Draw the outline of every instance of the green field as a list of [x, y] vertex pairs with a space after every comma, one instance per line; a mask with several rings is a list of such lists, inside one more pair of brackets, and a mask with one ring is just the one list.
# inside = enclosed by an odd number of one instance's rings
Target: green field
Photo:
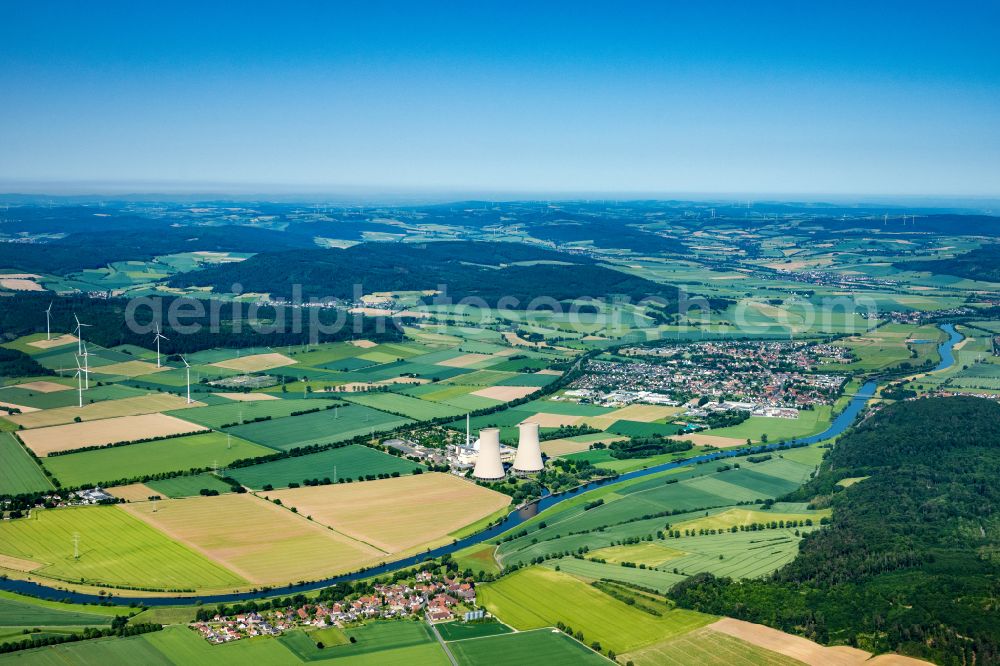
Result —
[[438, 624], [437, 629], [444, 641], [453, 641], [505, 634], [512, 632], [509, 627], [499, 622], [475, 622], [467, 623], [459, 621]]
[[418, 420], [427, 420], [454, 416], [463, 412], [460, 408], [396, 393], [380, 392], [371, 392], [367, 393], [348, 394], [344, 396], [345, 400], [372, 408]]
[[659, 666], [665, 664], [698, 664], [702, 666], [800, 666], [803, 662], [765, 649], [720, 632], [713, 631], [709, 628], [702, 628], [663, 642], [657, 643], [621, 656], [621, 662], [631, 661], [638, 666]]
[[[71, 643], [0, 655], [0, 664], [29, 664], [33, 666], [65, 666], [69, 664], [93, 666], [130, 663], [154, 666], [174, 666], [174, 663], [149, 640], [149, 635], [128, 638], [109, 638]], [[202, 640], [187, 629], [179, 629], [190, 634], [193, 640]], [[206, 660], [188, 663], [211, 663]], [[206, 641], [201, 641], [207, 647]]]
[[[813, 470], [812, 466], [779, 457], [757, 464], [743, 463], [742, 468], [716, 472], [718, 463], [681, 469], [609, 488], [592, 491], [538, 518], [547, 522], [546, 528], [530, 529], [527, 535], [501, 544], [498, 553], [504, 563], [527, 562], [540, 555], [558, 554], [586, 545], [593, 549], [609, 545], [613, 540], [636, 536], [643, 537], [663, 529], [666, 519], [642, 519], [661, 511], [713, 511], [742, 502], [752, 502], [781, 496], [799, 487]], [[584, 510], [585, 502], [602, 497], [606, 503], [590, 510]], [[674, 515], [669, 522], [678, 522], [699, 516]], [[680, 549], [672, 541], [667, 546]], [[677, 478], [677, 483], [664, 483]]]
[[[218, 588], [235, 586], [245, 582], [238, 576], [181, 545], [115, 506], [92, 506], [35, 511], [30, 519], [0, 522], [0, 553], [41, 564], [33, 573], [63, 581], [138, 587], [152, 589]], [[74, 534], [79, 534], [79, 559], [74, 559]]]
[[305, 479], [333, 477], [335, 465], [337, 478], [344, 479], [373, 474], [398, 472], [405, 475], [423, 466], [416, 463], [381, 452], [362, 445], [350, 445], [328, 450], [313, 454], [288, 458], [272, 462], [228, 470], [231, 476], [247, 487], [258, 489], [269, 483], [276, 488], [285, 487], [291, 482], [300, 483]]
[[98, 606], [89, 606], [46, 601], [20, 596], [0, 590], [0, 627], [48, 627], [71, 626], [96, 626], [109, 624], [116, 614], [127, 615], [131, 609], [113, 608]]
[[289, 416], [293, 412], [325, 407], [326, 403], [300, 399], [263, 399], [252, 401], [227, 401], [221, 404], [190, 409], [173, 410], [167, 413], [187, 421], [211, 428], [219, 428], [228, 424], [252, 421], [257, 418], [269, 417], [276, 419]]
[[520, 630], [552, 626], [561, 621], [584, 635], [584, 642], [599, 641], [604, 648], [620, 653], [647, 645], [707, 624], [716, 618], [691, 611], [676, 610], [664, 611], [662, 616], [657, 617], [628, 605], [567, 574], [540, 567], [530, 567], [505, 577], [497, 582], [479, 586], [480, 604], [506, 623]]
[[410, 419], [396, 416], [360, 405], [350, 405], [337, 409], [237, 426], [225, 429], [234, 435], [275, 449], [286, 450], [311, 444], [343, 441], [359, 435], [367, 435], [373, 431], [385, 431], [411, 423]]
[[72, 487], [88, 483], [106, 483], [174, 471], [183, 471], [193, 468], [210, 468], [217, 464], [221, 469], [234, 460], [258, 457], [273, 454], [273, 450], [242, 440], [236, 436], [229, 437], [221, 432], [204, 433], [149, 442], [99, 449], [78, 453], [47, 457], [44, 462], [45, 466], [64, 486]]
[[762, 435], [766, 434], [769, 442], [776, 442], [783, 439], [788, 440], [821, 432], [828, 427], [831, 421], [831, 409], [829, 405], [822, 405], [813, 410], [801, 410], [797, 419], [793, 419], [762, 417], [751, 417], [739, 425], [730, 427], [710, 430], [707, 434], [734, 438], [743, 440], [748, 439], [758, 441], [762, 440]]
[[167, 497], [178, 498], [199, 495], [202, 489], [216, 490], [220, 492], [226, 492], [230, 491], [230, 486], [211, 473], [205, 473], [196, 475], [188, 475], [146, 482], [147, 486]]
[[[343, 630], [333, 627], [309, 631], [295, 630], [284, 634], [277, 640], [300, 660], [304, 662], [334, 660], [338, 663], [382, 663], [399, 664], [412, 663], [420, 666], [424, 664], [447, 664], [447, 658], [425, 623], [401, 619], [400, 621], [373, 621], [361, 626]], [[317, 648], [317, 642], [323, 642], [324, 648]], [[349, 642], [351, 636], [356, 640], [353, 644]]]
[[620, 420], [615, 422], [607, 428], [607, 432], [630, 437], [648, 437], [654, 435], [671, 436], [677, 434], [682, 428], [682, 426], [671, 424], [640, 422], [625, 420]]
[[[671, 571], [675, 569], [684, 577], [703, 572], [736, 578], [753, 578], [767, 575], [788, 563], [797, 556], [801, 537], [795, 536], [793, 529], [769, 529], [764, 531], [728, 533], [721, 535], [695, 536], [668, 540], [664, 543], [672, 548], [686, 551], [690, 554], [665, 562], [661, 568]], [[802, 527], [797, 530], [803, 534], [814, 528]]]
[[541, 629], [494, 637], [450, 643], [449, 648], [461, 666], [478, 666], [486, 663], [492, 666], [521, 666], [527, 664], [544, 664], [548, 666], [567, 666], [609, 664], [608, 660], [561, 632], [550, 629]]
[[617, 564], [605, 564], [569, 557], [556, 560], [548, 560], [544, 566], [551, 568], [558, 566], [560, 571], [589, 582], [595, 580], [608, 579], [636, 585], [666, 593], [672, 586], [686, 578], [685, 576], [674, 574], [669, 571], [623, 567]]
[[6, 432], [0, 432], [0, 495], [14, 495], [52, 489], [51, 483], [31, 456], [11, 434]]

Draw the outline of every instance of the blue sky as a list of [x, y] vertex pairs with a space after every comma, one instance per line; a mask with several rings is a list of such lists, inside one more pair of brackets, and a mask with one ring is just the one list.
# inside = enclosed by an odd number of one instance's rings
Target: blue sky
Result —
[[188, 3], [44, 2], [0, 3], [0, 189], [57, 188], [72, 182], [185, 189], [211, 185], [254, 188], [446, 190], [477, 192], [772, 193], [998, 195], [1000, 188], [1000, 3], [881, 2], [435, 3]]

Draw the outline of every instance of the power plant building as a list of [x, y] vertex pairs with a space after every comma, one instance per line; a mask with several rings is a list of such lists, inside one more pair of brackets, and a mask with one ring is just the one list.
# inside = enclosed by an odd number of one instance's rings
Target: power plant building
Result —
[[504, 479], [505, 473], [501, 457], [500, 432], [498, 428], [485, 428], [480, 431], [480, 437], [478, 441], [478, 454], [473, 472], [473, 476], [478, 479], [492, 481]]
[[526, 474], [540, 472], [544, 468], [539, 438], [539, 424], [531, 422], [524, 422], [519, 425], [519, 441], [513, 467], [516, 473]]

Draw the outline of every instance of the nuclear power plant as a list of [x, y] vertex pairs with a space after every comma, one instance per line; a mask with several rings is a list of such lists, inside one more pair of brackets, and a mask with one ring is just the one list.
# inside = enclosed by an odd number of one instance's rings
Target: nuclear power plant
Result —
[[498, 428], [485, 428], [480, 431], [480, 437], [478, 443], [478, 453], [473, 473], [474, 478], [493, 481], [502, 479], [506, 476], [501, 458], [500, 443], [500, 432]]
[[519, 441], [513, 467], [515, 473], [524, 474], [540, 472], [544, 468], [539, 439], [539, 424], [531, 422], [524, 422], [519, 425]]

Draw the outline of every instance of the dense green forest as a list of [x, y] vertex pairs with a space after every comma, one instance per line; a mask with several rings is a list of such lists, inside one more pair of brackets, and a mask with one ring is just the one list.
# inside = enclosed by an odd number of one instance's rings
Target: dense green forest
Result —
[[[673, 587], [672, 596], [682, 607], [729, 615], [799, 633], [824, 643], [849, 644], [878, 652], [893, 651], [950, 665], [999, 663], [1000, 657], [1000, 488], [1000, 404], [972, 397], [949, 397], [897, 403], [881, 411], [841, 438], [824, 462], [817, 477], [787, 499], [833, 506], [832, 525], [806, 536], [796, 559], [767, 579], [736, 581], [703, 573]], [[839, 479], [870, 477], [843, 490], [837, 487]]]
[[311, 237], [246, 226], [162, 226], [156, 221], [138, 220], [136, 227], [126, 229], [76, 232], [44, 242], [22, 243], [0, 243], [0, 264], [3, 268], [38, 273], [63, 275], [89, 268], [102, 268], [115, 261], [148, 260], [160, 255], [196, 251], [244, 252], [274, 251], [316, 246]]
[[[255, 307], [250, 304], [172, 297], [155, 300], [161, 305], [163, 334], [169, 339], [162, 342], [161, 350], [168, 354], [187, 353], [217, 347], [238, 348], [258, 346], [280, 346], [363, 338], [381, 341], [402, 340], [402, 332], [393, 319], [349, 316], [341, 310], [310, 308], [306, 311], [292, 308]], [[129, 299], [95, 299], [84, 296], [57, 297], [29, 292], [0, 298], [0, 340], [11, 340], [26, 334], [45, 332], [45, 309], [52, 303], [52, 332], [71, 332], [75, 329], [74, 314], [87, 325], [84, 339], [104, 347], [133, 344], [150, 348], [154, 333], [132, 331], [125, 318]], [[134, 319], [139, 326], [149, 326], [154, 313], [149, 307], [141, 306], [134, 309]], [[183, 332], [172, 327], [167, 316], [171, 309], [183, 314], [178, 327], [198, 325], [200, 330]], [[329, 331], [322, 333], [317, 326], [315, 338], [310, 340], [310, 317], [316, 317]], [[216, 331], [212, 327], [213, 311], [219, 324]], [[249, 324], [255, 320], [263, 325], [256, 330]], [[344, 325], [335, 326], [339, 316]], [[296, 317], [301, 317], [300, 325], [296, 325]], [[201, 308], [200, 316], [194, 309]], [[268, 325], [274, 330], [262, 328]]]
[[0, 347], [0, 377], [17, 377], [51, 375], [55, 373], [53, 371], [41, 365], [30, 356], [22, 351]]
[[478, 296], [494, 307], [506, 297], [516, 299], [522, 308], [536, 296], [562, 300], [590, 296], [596, 298], [620, 294], [635, 299], [658, 296], [669, 302], [676, 302], [677, 289], [601, 266], [588, 257], [563, 253], [524, 244], [456, 241], [415, 244], [393, 243], [366, 243], [343, 249], [322, 249], [262, 253], [243, 262], [215, 266], [171, 277], [170, 284], [177, 287], [211, 286], [218, 292], [229, 292], [237, 282], [244, 291], [267, 292], [277, 296], [291, 297], [293, 285], [301, 285], [305, 297], [356, 298], [355, 285], [361, 285], [362, 293], [435, 289], [443, 285], [448, 296], [455, 300]]
[[976, 280], [995, 282], [1000, 282], [1000, 245], [988, 245], [950, 259], [918, 261], [897, 263], [896, 267], [905, 270], [926, 271], [938, 274], [944, 274]]

